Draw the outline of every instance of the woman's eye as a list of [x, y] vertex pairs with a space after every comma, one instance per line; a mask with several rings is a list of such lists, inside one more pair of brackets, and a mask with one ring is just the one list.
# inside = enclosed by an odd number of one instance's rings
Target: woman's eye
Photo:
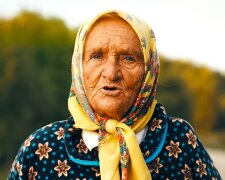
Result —
[[91, 59], [101, 59], [102, 57], [103, 56], [99, 53], [97, 54], [93, 54], [91, 57]]
[[131, 56], [125, 56], [125, 58], [124, 59], [129, 62], [133, 62], [134, 60], [135, 59]]

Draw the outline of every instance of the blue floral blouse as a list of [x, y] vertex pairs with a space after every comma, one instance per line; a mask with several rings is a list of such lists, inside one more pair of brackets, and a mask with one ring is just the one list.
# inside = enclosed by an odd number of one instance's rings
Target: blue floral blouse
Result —
[[[55, 122], [44, 127], [36, 131], [27, 138], [20, 148], [9, 173], [8, 178], [9, 180], [26, 179], [33, 180], [38, 179], [45, 180], [64, 179], [89, 180], [100, 179], [101, 177], [98, 158], [98, 148], [95, 148], [90, 151], [86, 146], [81, 135], [81, 129], [74, 129], [74, 121], [72, 117], [67, 120]], [[148, 131], [143, 141], [141, 142], [140, 147], [153, 179], [184, 179], [188, 180], [195, 179], [222, 179], [214, 165], [212, 160], [199, 140], [190, 124], [184, 120], [179, 118], [174, 118], [167, 116], [163, 107], [159, 104], [157, 104], [155, 111], [148, 125]]]

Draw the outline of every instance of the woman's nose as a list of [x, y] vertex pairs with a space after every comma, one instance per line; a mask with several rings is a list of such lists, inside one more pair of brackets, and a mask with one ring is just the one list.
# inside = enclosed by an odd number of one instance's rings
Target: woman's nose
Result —
[[106, 63], [104, 64], [104, 68], [102, 73], [103, 77], [107, 79], [108, 80], [112, 81], [116, 81], [120, 79], [121, 75], [121, 68], [116, 56], [114, 55], [112, 55], [108, 57]]

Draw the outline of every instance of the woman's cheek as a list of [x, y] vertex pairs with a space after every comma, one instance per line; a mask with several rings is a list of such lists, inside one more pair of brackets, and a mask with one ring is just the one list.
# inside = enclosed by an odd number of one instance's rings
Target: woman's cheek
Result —
[[129, 87], [131, 89], [139, 89], [141, 86], [143, 80], [144, 72], [144, 68], [139, 68], [135, 71], [131, 71], [133, 72], [126, 73], [126, 81], [127, 81], [126, 83]]

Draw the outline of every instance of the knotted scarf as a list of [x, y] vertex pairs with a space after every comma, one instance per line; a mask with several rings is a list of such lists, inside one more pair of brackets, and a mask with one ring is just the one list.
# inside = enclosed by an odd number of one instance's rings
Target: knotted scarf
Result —
[[[94, 18], [88, 21], [81, 26], [78, 31], [72, 60], [72, 83], [70, 91], [70, 95], [68, 102], [69, 110], [75, 121], [75, 128], [80, 128], [84, 130], [99, 130], [99, 155], [101, 179], [106, 180], [120, 180], [119, 163], [121, 168], [121, 179], [126, 180], [124, 179], [134, 180], [138, 179], [147, 180], [151, 179], [151, 174], [144, 160], [143, 156], [136, 138], [135, 133], [144, 128], [151, 118], [155, 108], [156, 102], [155, 98], [156, 88], [158, 82], [159, 66], [159, 62], [155, 42], [155, 37], [153, 31], [146, 23], [132, 15], [119, 11], [108, 11], [98, 15]], [[132, 107], [124, 118], [120, 121], [113, 119], [108, 119], [100, 116], [90, 107], [84, 88], [82, 62], [83, 47], [88, 33], [95, 22], [102, 16], [111, 13], [113, 13], [126, 21], [135, 31], [140, 41], [145, 65], [144, 79], [138, 96]]]

